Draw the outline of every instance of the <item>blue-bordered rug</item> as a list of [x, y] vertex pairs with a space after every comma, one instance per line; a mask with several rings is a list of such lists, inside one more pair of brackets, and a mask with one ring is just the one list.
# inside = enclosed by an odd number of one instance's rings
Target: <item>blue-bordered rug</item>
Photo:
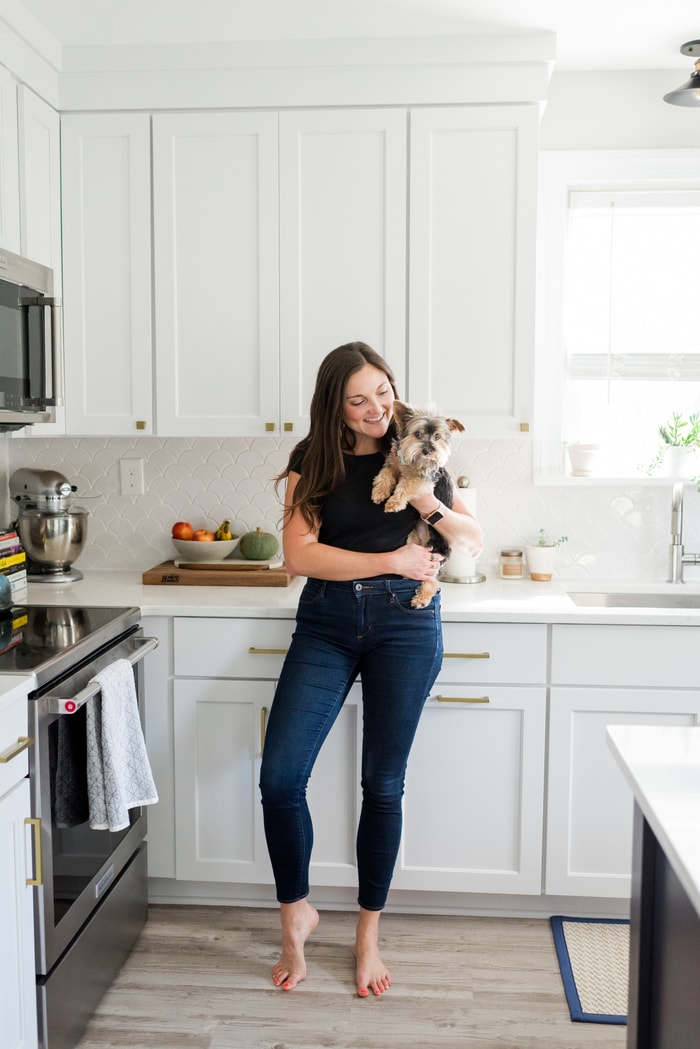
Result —
[[629, 957], [629, 921], [614, 919], [592, 919], [552, 916], [550, 920], [564, 988], [572, 1020], [592, 1023], [625, 1024], [627, 1020]]

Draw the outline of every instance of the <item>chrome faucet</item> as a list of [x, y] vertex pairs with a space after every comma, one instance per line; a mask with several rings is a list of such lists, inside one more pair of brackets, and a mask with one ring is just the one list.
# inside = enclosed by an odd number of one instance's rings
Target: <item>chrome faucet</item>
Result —
[[671, 541], [669, 553], [669, 570], [668, 581], [672, 583], [683, 583], [683, 565], [700, 565], [700, 553], [684, 553], [682, 536], [683, 524], [683, 481], [676, 481], [673, 485], [672, 494]]

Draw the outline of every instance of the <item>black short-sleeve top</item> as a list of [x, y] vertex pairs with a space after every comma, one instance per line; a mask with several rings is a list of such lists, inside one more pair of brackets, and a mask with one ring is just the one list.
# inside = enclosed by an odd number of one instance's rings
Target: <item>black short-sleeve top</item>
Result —
[[[371, 501], [371, 491], [374, 478], [381, 468], [384, 460], [384, 453], [379, 452], [367, 455], [345, 455], [345, 481], [324, 499], [321, 508], [321, 524], [318, 538], [319, 542], [339, 548], [366, 553], [382, 553], [397, 549], [404, 545], [419, 516], [416, 510], [409, 506], [404, 510], [386, 514], [384, 504], [376, 505]], [[303, 454], [294, 450], [290, 459], [289, 468], [300, 475], [303, 471]]]

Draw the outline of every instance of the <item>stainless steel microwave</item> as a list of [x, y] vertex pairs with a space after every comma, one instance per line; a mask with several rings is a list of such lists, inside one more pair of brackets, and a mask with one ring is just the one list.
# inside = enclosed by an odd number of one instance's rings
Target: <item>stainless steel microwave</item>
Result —
[[62, 361], [60, 331], [60, 304], [53, 296], [53, 270], [0, 248], [0, 431], [14, 430], [36, 422], [55, 422], [55, 407], [62, 403]]

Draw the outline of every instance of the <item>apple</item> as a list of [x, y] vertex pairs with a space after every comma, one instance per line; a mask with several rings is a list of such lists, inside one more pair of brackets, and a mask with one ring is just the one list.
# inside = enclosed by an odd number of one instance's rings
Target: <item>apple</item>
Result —
[[195, 541], [215, 541], [215, 536], [213, 532], [206, 529], [199, 529], [194, 531], [192, 538]]
[[177, 521], [172, 528], [172, 537], [178, 539], [187, 540], [191, 540], [194, 534], [194, 530], [191, 524], [185, 521]]

